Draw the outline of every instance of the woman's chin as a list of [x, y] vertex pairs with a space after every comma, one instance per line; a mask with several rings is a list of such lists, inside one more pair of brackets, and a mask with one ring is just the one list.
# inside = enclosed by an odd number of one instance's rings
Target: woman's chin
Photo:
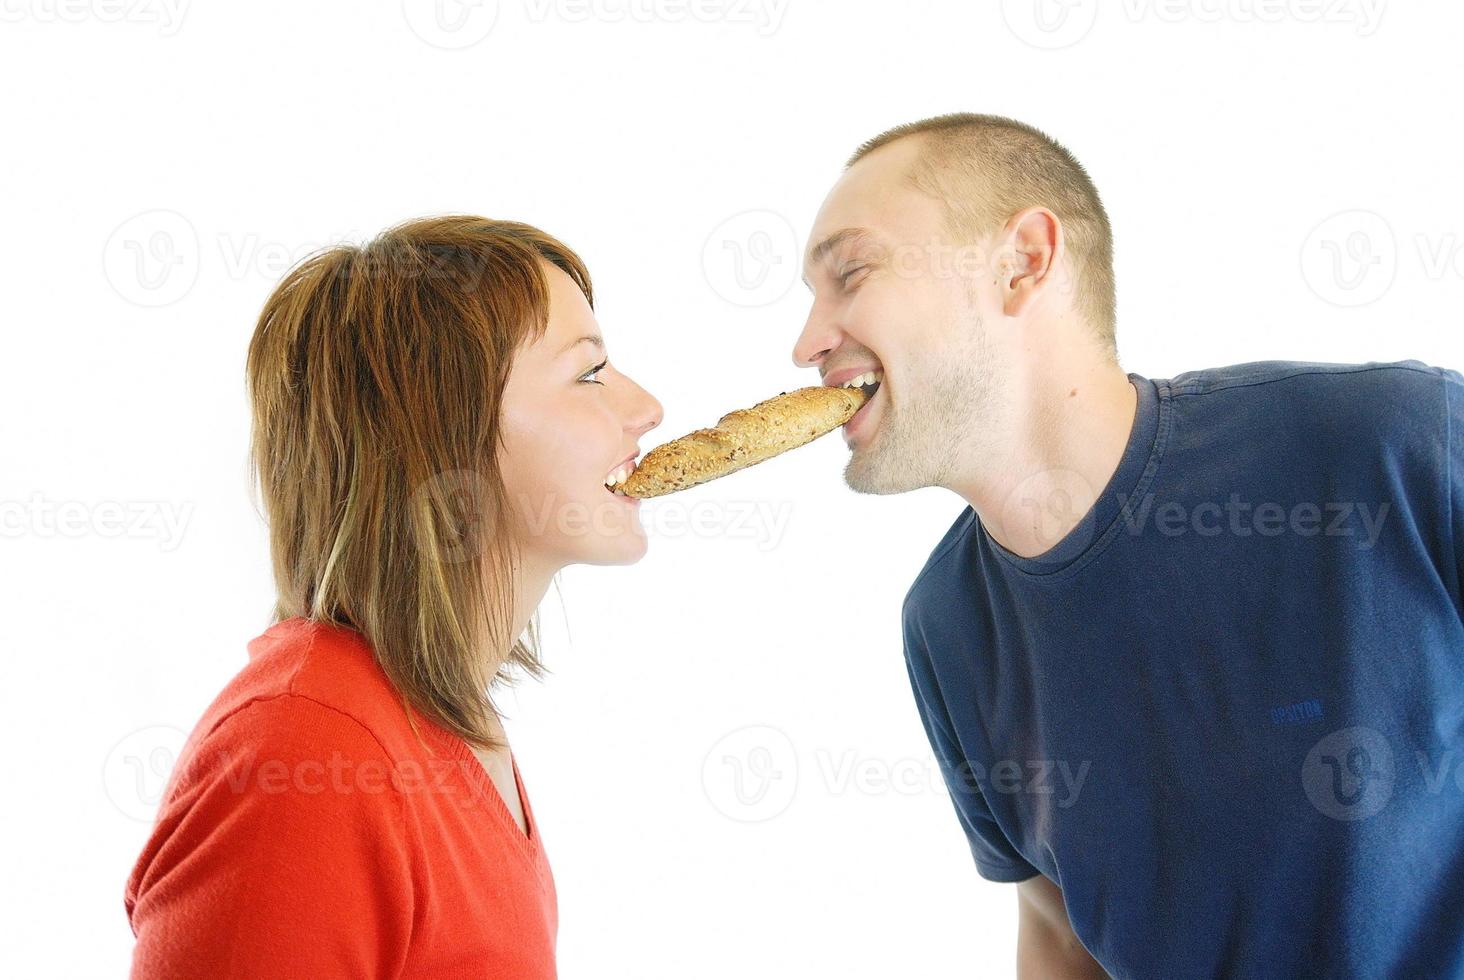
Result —
[[639, 562], [648, 553], [648, 540], [643, 530], [638, 526], [619, 534], [601, 536], [594, 543], [593, 554], [587, 554], [580, 561], [585, 564], [609, 566], [631, 565]]
[[625, 552], [625, 558], [616, 564], [624, 564], [628, 565], [637, 563], [647, 555], [649, 545], [648, 540], [643, 530], [637, 527], [635, 533], [628, 535], [624, 541], [620, 542], [620, 546]]

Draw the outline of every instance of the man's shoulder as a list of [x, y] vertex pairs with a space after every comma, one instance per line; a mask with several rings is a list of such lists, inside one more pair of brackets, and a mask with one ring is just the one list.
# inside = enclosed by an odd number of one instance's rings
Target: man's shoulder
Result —
[[[908, 588], [902, 604], [902, 617], [909, 623], [921, 605], [929, 604], [933, 598], [931, 593], [943, 589], [948, 585], [949, 577], [941, 574], [942, 569], [946, 568], [964, 552], [962, 545], [968, 541], [979, 525], [979, 521], [973, 508], [968, 504], [959, 514], [935, 546]], [[936, 602], [940, 601], [939, 597], [934, 597]]]
[[1252, 362], [1186, 372], [1163, 382], [1181, 412], [1193, 422], [1209, 418], [1224, 426], [1240, 425], [1254, 432], [1289, 433], [1316, 447], [1347, 454], [1406, 442], [1421, 432], [1439, 433], [1451, 405], [1464, 405], [1464, 374], [1412, 359], [1388, 362], [1342, 363], [1274, 360]]
[[1464, 378], [1458, 371], [1411, 359], [1385, 362], [1343, 363], [1283, 360], [1255, 361], [1183, 372], [1164, 382], [1175, 398], [1199, 397], [1224, 393], [1279, 399], [1316, 398], [1355, 398], [1370, 393], [1388, 393], [1397, 395], [1437, 393], [1446, 384], [1464, 384]]

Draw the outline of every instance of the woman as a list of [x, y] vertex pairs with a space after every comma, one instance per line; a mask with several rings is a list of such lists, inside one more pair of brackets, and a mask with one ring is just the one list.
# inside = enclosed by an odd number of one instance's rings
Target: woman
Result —
[[539, 828], [489, 690], [516, 668], [538, 675], [537, 629], [529, 621], [556, 572], [569, 564], [633, 564], [647, 549], [634, 501], [607, 486], [638, 454], [637, 440], [662, 419], [659, 402], [607, 362], [586, 269], [573, 251], [532, 226], [456, 215], [404, 223], [366, 245], [331, 248], [292, 269], [267, 301], [248, 350], [247, 375], [254, 420], [252, 462], [268, 517], [278, 601], [272, 625], [248, 644], [249, 661], [206, 711], [174, 767], [154, 829], [127, 883], [125, 905], [136, 936], [133, 977], [287, 978], [368, 977], [553, 978], [558, 906]]

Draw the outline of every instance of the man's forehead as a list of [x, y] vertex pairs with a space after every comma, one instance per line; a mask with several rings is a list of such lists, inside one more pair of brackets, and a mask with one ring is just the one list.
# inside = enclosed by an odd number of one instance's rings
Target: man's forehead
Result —
[[889, 241], [917, 230], [934, 202], [914, 187], [908, 178], [919, 151], [919, 141], [906, 138], [879, 148], [854, 163], [838, 180], [825, 199], [815, 219], [805, 254], [805, 269], [826, 257], [834, 246], [871, 241]]
[[810, 234], [804, 256], [804, 271], [814, 269], [822, 262], [855, 248], [892, 249], [906, 243], [925, 241], [940, 232], [943, 212], [939, 203], [914, 189], [901, 187], [890, 195], [860, 206], [821, 211]]

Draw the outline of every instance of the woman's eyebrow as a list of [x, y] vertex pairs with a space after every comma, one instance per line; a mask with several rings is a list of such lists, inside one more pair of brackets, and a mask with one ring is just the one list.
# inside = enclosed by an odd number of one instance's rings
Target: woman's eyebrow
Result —
[[586, 335], [573, 340], [562, 349], [558, 354], [561, 356], [582, 343], [589, 343], [597, 347], [603, 352], [604, 348], [604, 341], [600, 336], [594, 335]]

